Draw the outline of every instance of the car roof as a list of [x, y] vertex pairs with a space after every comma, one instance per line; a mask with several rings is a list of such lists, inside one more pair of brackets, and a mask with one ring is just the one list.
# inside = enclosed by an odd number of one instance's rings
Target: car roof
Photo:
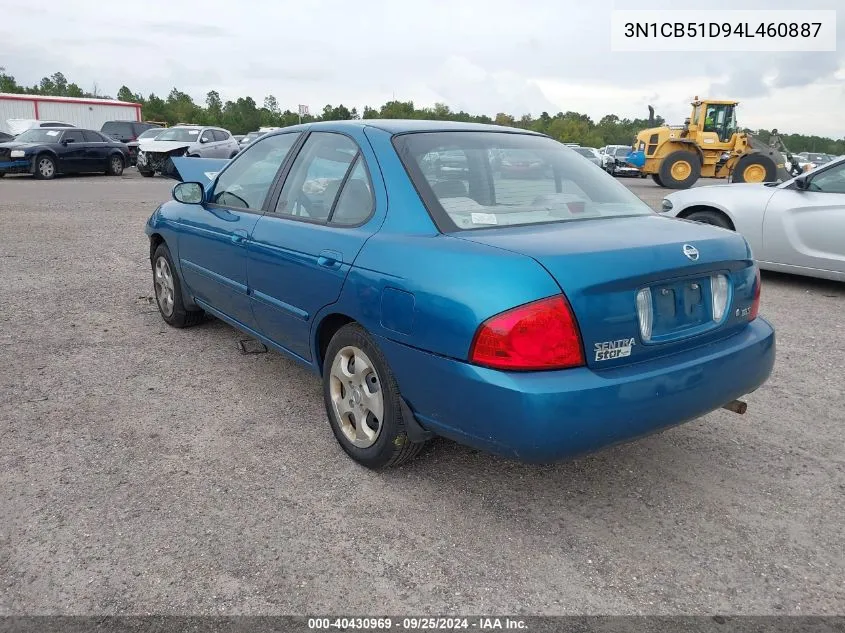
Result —
[[518, 133], [539, 136], [545, 136], [534, 131], [500, 125], [449, 121], [393, 119], [363, 119], [359, 120], [321, 121], [287, 127], [270, 133], [272, 134], [285, 132], [297, 129], [310, 129], [333, 128], [337, 129], [370, 127], [377, 128], [392, 134], [420, 132], [461, 131]]

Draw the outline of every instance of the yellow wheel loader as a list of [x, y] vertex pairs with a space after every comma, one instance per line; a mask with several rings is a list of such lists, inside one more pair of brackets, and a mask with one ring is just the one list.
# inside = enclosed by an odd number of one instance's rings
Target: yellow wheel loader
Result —
[[[731, 182], [759, 183], [791, 178], [786, 166], [786, 159], [779, 149], [765, 145], [747, 133], [738, 130], [735, 113], [738, 101], [701, 99], [696, 96], [692, 104], [692, 113], [683, 126], [654, 127], [642, 131], [637, 135], [629, 161], [661, 186], [676, 189], [690, 188], [700, 177], [717, 178], [730, 178]], [[650, 105], [650, 123], [654, 122], [654, 110]]]

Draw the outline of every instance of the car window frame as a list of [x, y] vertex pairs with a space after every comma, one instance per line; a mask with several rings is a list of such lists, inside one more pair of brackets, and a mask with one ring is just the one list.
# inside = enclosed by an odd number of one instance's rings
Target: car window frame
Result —
[[[457, 235], [479, 231], [486, 231], [492, 229], [496, 225], [483, 225], [467, 228], [458, 226], [450, 216], [440, 202], [437, 196], [429, 184], [427, 178], [415, 160], [407, 160], [400, 148], [401, 138], [421, 134], [436, 134], [444, 131], [438, 130], [415, 130], [395, 133], [391, 135], [390, 142], [413, 188], [417, 193], [429, 217], [440, 234], [447, 235]], [[515, 130], [504, 128], [500, 130], [489, 130], [477, 131], [479, 133], [503, 134], [528, 137], [543, 138], [562, 144], [548, 135], [524, 130]], [[547, 221], [511, 224], [506, 226], [517, 228], [561, 224], [561, 220], [556, 219]], [[624, 148], [631, 150], [630, 146], [618, 145], [619, 149]], [[464, 130], [458, 130], [453, 133], [462, 133]], [[639, 199], [645, 208], [649, 207]], [[574, 219], [567, 222], [583, 221]], [[615, 218], [628, 216], [610, 216]], [[469, 133], [476, 131], [472, 130], [465, 131]], [[489, 161], [487, 168], [489, 172]]]
[[833, 170], [837, 170], [837, 169], [845, 171], [845, 160], [835, 164], [828, 164], [817, 172], [806, 178], [808, 188], [804, 190], [808, 193], [814, 193], [832, 195], [845, 195], [845, 192], [827, 191], [810, 189], [809, 186], [813, 185], [813, 181]]
[[[301, 137], [295, 140], [270, 183], [267, 193], [261, 206], [254, 209], [230, 205], [223, 205], [208, 201], [203, 205], [210, 209], [230, 209], [237, 212], [265, 215], [271, 207], [268, 203], [268, 199], [275, 194], [276, 188], [280, 175], [292, 161], [292, 156], [297, 155], [302, 143], [303, 131], [299, 130], [277, 133], [272, 136], [297, 135]], [[207, 189], [206, 196], [214, 192], [222, 175], [235, 164], [238, 159], [243, 160], [248, 148], [246, 148], [228, 163], [214, 179], [212, 183]], [[269, 139], [269, 136], [260, 140]]]
[[60, 142], [65, 141], [68, 137], [68, 135], [77, 132], [82, 136], [82, 140], [75, 140], [74, 144], [86, 143], [83, 131], [78, 128], [74, 128], [63, 131], [60, 137]]
[[[84, 142], [93, 143], [103, 143], [108, 142], [103, 134], [95, 130], [91, 130], [83, 129], [82, 133], [85, 140]], [[95, 140], [90, 140], [85, 139], [85, 138], [88, 133], [92, 134]]]
[[[355, 137], [343, 131], [319, 129], [315, 130], [307, 130], [303, 136], [294, 156], [290, 161], [275, 188], [272, 198], [267, 205], [266, 215], [283, 220], [340, 229], [350, 229], [359, 228], [369, 222], [375, 216], [377, 203], [372, 175], [361, 145]], [[307, 142], [315, 134], [332, 134], [344, 136], [351, 140], [357, 149], [342, 179], [326, 220], [314, 219], [277, 213], [275, 209], [285, 184], [296, 160], [304, 149]], [[366, 218], [357, 224], [335, 224], [330, 222], [341, 194], [354, 168], [355, 163], [359, 158], [362, 160], [372, 198], [372, 203], [370, 211]], [[258, 142], [258, 138], [250, 144]]]

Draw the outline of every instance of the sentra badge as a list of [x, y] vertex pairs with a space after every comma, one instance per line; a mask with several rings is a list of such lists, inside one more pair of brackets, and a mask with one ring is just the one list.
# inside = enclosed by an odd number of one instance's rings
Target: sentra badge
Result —
[[601, 361], [630, 356], [632, 347], [635, 343], [634, 338], [627, 338], [618, 340], [594, 343], [595, 351], [595, 361]]

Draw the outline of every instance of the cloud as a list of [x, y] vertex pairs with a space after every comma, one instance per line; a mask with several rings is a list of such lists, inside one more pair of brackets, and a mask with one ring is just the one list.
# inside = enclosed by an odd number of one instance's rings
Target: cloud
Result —
[[137, 27], [140, 31], [168, 36], [208, 38], [219, 38], [224, 37], [231, 32], [217, 25], [203, 24], [192, 22], [142, 22]]
[[[393, 97], [425, 106], [442, 100], [452, 108], [493, 115], [502, 110], [515, 115], [577, 110], [597, 119], [610, 112], [627, 118], [645, 116], [649, 103], [670, 121], [683, 121], [693, 95], [742, 99], [750, 117], [764, 126], [807, 133], [841, 133], [842, 81], [845, 75], [845, 11], [839, 10], [837, 53], [744, 54], [736, 53], [612, 53], [609, 40], [610, 11], [630, 3], [575, 3], [556, 0], [533, 0], [516, 5], [510, 0], [423, 0], [411, 4], [392, 0], [311, 0], [306, 3], [280, 3], [270, 0], [252, 0], [246, 13], [243, 5], [222, 0], [146, 0], [141, 15], [133, 3], [58, 3], [47, 0], [30, 0], [24, 4], [6, 3], [0, 34], [3, 43], [2, 66], [28, 86], [59, 70], [87, 90], [96, 83], [107, 94], [115, 94], [122, 84], [139, 93], [165, 95], [175, 86], [202, 103], [208, 91], [216, 89], [224, 100], [249, 95], [259, 104], [268, 93], [276, 96], [283, 110], [307, 102], [315, 112], [328, 102], [352, 107], [377, 106]], [[800, 91], [814, 95], [812, 116], [795, 116], [783, 110]], [[809, 8], [792, 0], [743, 0], [743, 7], [764, 10]], [[649, 8], [703, 8], [691, 0], [649, 0]], [[710, 0], [707, 10], [736, 9], [736, 0]], [[838, 9], [842, 0], [811, 0], [812, 8]], [[32, 41], [51, 42], [50, 46], [32, 47]]]

